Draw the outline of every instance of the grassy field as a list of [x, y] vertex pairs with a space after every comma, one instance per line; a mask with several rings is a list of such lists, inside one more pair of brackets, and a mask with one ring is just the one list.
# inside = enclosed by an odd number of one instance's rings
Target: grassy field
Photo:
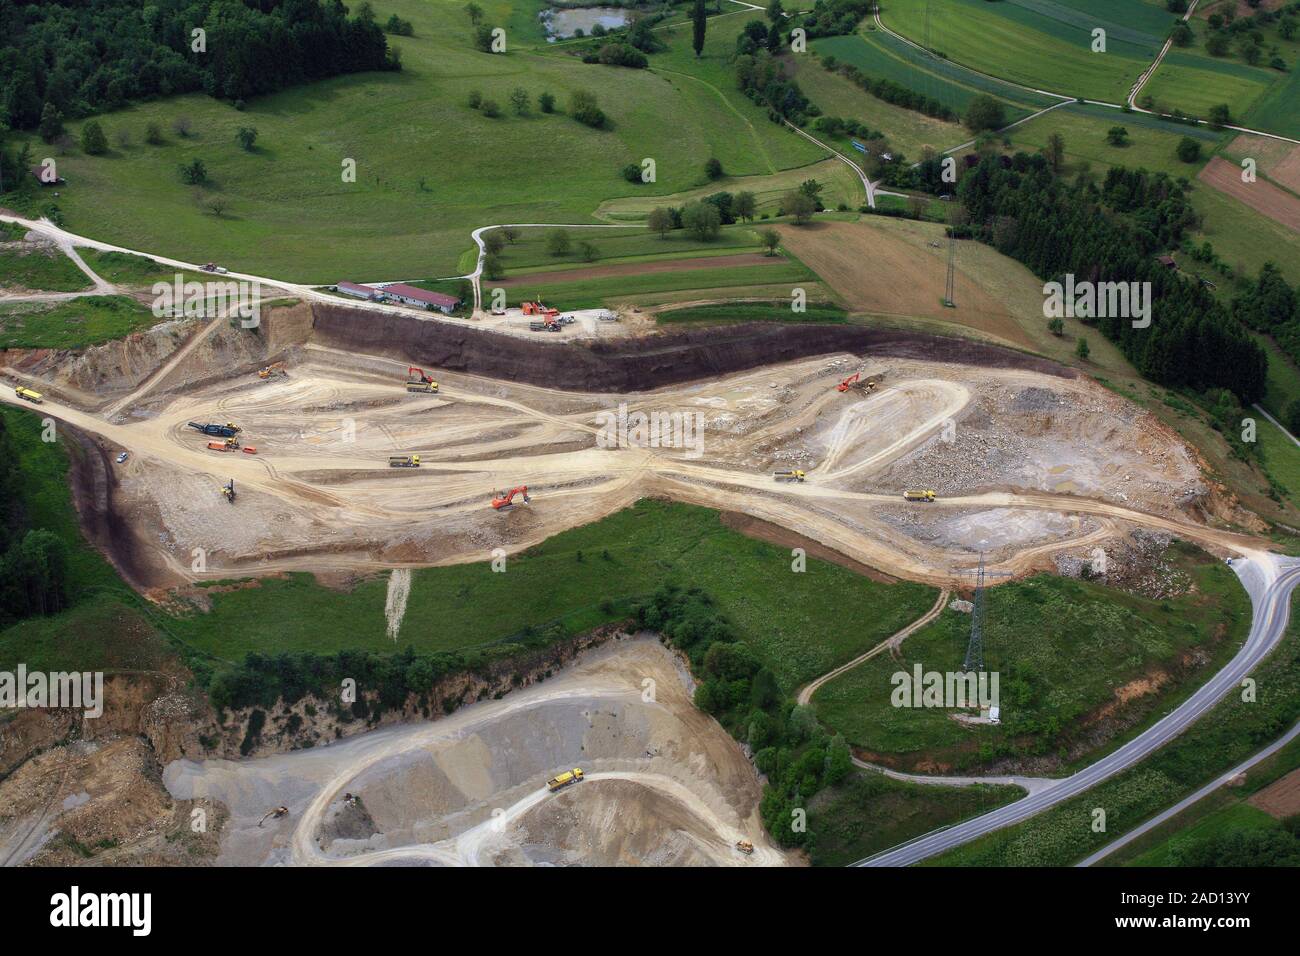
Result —
[[1282, 487], [1293, 504], [1300, 506], [1300, 449], [1279, 428], [1260, 416], [1257, 420], [1257, 438], [1263, 450], [1266, 471], [1273, 480]]
[[[810, 560], [806, 574], [790, 574], [789, 551], [745, 537], [722, 526], [715, 511], [647, 500], [598, 522], [561, 533], [523, 555], [510, 558], [506, 574], [493, 573], [488, 562], [416, 570], [398, 645], [425, 652], [483, 646], [556, 621], [571, 634], [626, 615], [627, 600], [648, 594], [665, 581], [701, 587], [711, 595], [788, 691], [846, 660], [921, 614], [934, 599], [931, 588], [912, 584], [880, 584], [833, 564]], [[312, 650], [325, 653], [353, 647], [382, 653], [397, 649], [385, 633], [386, 578], [370, 579], [346, 594], [317, 585], [309, 575], [293, 575], [212, 596], [212, 611], [175, 620], [171, 630], [194, 648], [231, 661], [253, 650], [269, 653]], [[861, 623], [852, 629], [833, 625], [847, 617]]]
[[54, 247], [36, 248], [25, 246], [0, 247], [0, 289], [64, 292], [79, 291], [91, 286], [90, 280], [62, 251]]
[[1146, 683], [1164, 684], [1160, 693], [1139, 694], [1122, 715], [1133, 720], [1165, 707], [1171, 694], [1189, 680], [1178, 661], [1192, 649], [1200, 649], [1212, 660], [1229, 655], [1245, 635], [1250, 620], [1249, 601], [1232, 573], [1216, 560], [1186, 545], [1174, 544], [1168, 558], [1196, 584], [1193, 593], [1164, 601], [1149, 600], [1097, 584], [1045, 575], [988, 590], [984, 642], [986, 670], [1001, 674], [1002, 725], [974, 728], [952, 720], [952, 709], [892, 707], [892, 676], [921, 664], [925, 671], [960, 671], [969, 638], [970, 616], [947, 609], [937, 621], [906, 639], [900, 661], [882, 654], [825, 685], [813, 700], [819, 718], [859, 748], [908, 761], [920, 757], [962, 767], [1000, 753], [1049, 753], [1087, 741], [1088, 733], [1080, 733], [1123, 688], [1130, 692]]
[[48, 348], [65, 349], [82, 348], [121, 337], [156, 324], [160, 321], [150, 309], [125, 296], [86, 296], [61, 302], [0, 305], [0, 348]]
[[[1008, 121], [1018, 119], [1053, 103], [1055, 99], [1021, 89], [1000, 80], [976, 74], [955, 63], [930, 56], [866, 24], [858, 34], [821, 38], [813, 42], [812, 49], [820, 56], [834, 55], [840, 62], [855, 65], [868, 76], [889, 79], [916, 92], [933, 98], [961, 114], [976, 95], [989, 94], [1005, 103]], [[872, 111], [853, 117], [874, 126]]]
[[1278, 752], [1247, 771], [1245, 782], [1239, 786], [1220, 788], [1173, 818], [1117, 851], [1102, 862], [1102, 866], [1166, 866], [1177, 865], [1173, 857], [1176, 846], [1183, 841], [1204, 839], [1236, 831], [1270, 830], [1279, 826], [1279, 822], [1267, 813], [1246, 802], [1249, 797], [1300, 766], [1300, 741], [1293, 741]]
[[858, 771], [836, 787], [818, 793], [809, 804], [809, 825], [818, 837], [809, 855], [815, 866], [844, 866], [928, 832], [995, 809], [1022, 796], [1024, 792], [1016, 787], [994, 786], [946, 787], [897, 781], [878, 773]]
[[[58, 200], [68, 228], [133, 248], [311, 283], [331, 283], [352, 274], [374, 281], [454, 275], [473, 228], [493, 222], [587, 222], [603, 201], [646, 195], [651, 189], [622, 180], [619, 168], [652, 156], [658, 165], [653, 191], [667, 196], [704, 185], [703, 163], [714, 155], [732, 176], [765, 175], [822, 161], [823, 151], [775, 123], [736, 89], [727, 58], [744, 18], [723, 16], [710, 26], [708, 55], [696, 61], [684, 32], [667, 37], [673, 49], [655, 57], [651, 71], [588, 65], [542, 42], [536, 18], [541, 0], [484, 0], [485, 22], [507, 29], [508, 53], [488, 56], [472, 49], [470, 23], [460, 3], [387, 0], [375, 8], [381, 20], [394, 13], [414, 23], [415, 36], [389, 39], [402, 53], [403, 72], [340, 77], [252, 101], [242, 110], [198, 94], [142, 104], [99, 118], [114, 146], [106, 156], [68, 155], [59, 164], [68, 181]], [[550, 90], [565, 109], [572, 91], [594, 90], [612, 122], [608, 131], [591, 130], [562, 113], [543, 115], [535, 105], [538, 94]], [[201, 189], [182, 184], [177, 166], [197, 158], [205, 163], [212, 183]], [[501, 103], [503, 116], [492, 120], [467, 106], [472, 89]], [[507, 99], [514, 87], [526, 89], [535, 104], [527, 116], [515, 116]], [[258, 129], [256, 148], [245, 153], [234, 136], [243, 125]], [[143, 142], [150, 121], [162, 127], [165, 142], [155, 147]], [[220, 196], [228, 205], [219, 217], [200, 204], [205, 196]], [[356, 183], [342, 181], [342, 162], [356, 160]], [[189, 117], [193, 133], [184, 137], [172, 129], [179, 117]], [[119, 130], [131, 135], [130, 146], [116, 145]]]
[[[86, 247], [78, 251], [90, 268], [103, 279], [116, 285], [129, 288], [148, 287], [159, 281], [173, 281], [178, 270], [142, 256], [113, 252], [108, 252]], [[182, 271], [183, 281], [199, 277]], [[204, 275], [201, 281], [211, 281], [211, 277]]]
[[[1285, 732], [1300, 716], [1300, 598], [1293, 596], [1289, 629], [1280, 645], [1252, 674], [1260, 691], [1256, 700], [1247, 704], [1236, 694], [1229, 694], [1195, 724], [1146, 761], [1018, 825], [994, 833], [927, 861], [927, 865], [1000, 866], [1063, 866], [1073, 864], [1225, 772]], [[1107, 808], [1106, 831], [1094, 832], [1092, 810], [1097, 807]]]
[[[722, 228], [716, 239], [700, 241], [684, 230], [673, 230], [662, 238], [644, 227], [571, 229], [562, 230], [569, 236], [571, 248], [566, 255], [554, 256], [547, 250], [547, 241], [554, 228], [520, 229], [518, 241], [506, 245], [500, 257], [509, 278], [519, 271], [525, 272], [569, 269], [632, 262], [701, 257], [759, 251], [761, 247], [759, 236], [753, 227], [738, 224]], [[587, 241], [596, 247], [598, 256], [590, 262], [583, 260], [578, 246]]]
[[548, 281], [544, 284], [532, 285], [525, 283], [507, 288], [510, 306], [543, 294], [545, 301], [559, 303], [565, 309], [612, 307], [623, 304], [654, 304], [661, 301], [661, 293], [692, 291], [697, 299], [713, 298], [721, 290], [727, 290], [732, 297], [741, 289], [747, 296], [752, 286], [783, 284], [787, 298], [795, 286], [805, 288], [811, 298], [818, 277], [799, 262], [777, 259], [773, 265], [752, 265], [681, 270], [566, 281]]
[[859, 179], [844, 163], [832, 158], [806, 166], [789, 169], [773, 174], [750, 176], [724, 176], [706, 185], [668, 195], [654, 195], [649, 193], [623, 197], [602, 203], [595, 215], [614, 222], [643, 221], [655, 207], [677, 207], [721, 191], [736, 193], [746, 191], [754, 193], [758, 215], [777, 216], [782, 196], [810, 178], [824, 186], [821, 195], [823, 204], [830, 209], [842, 203], [856, 209], [864, 200], [863, 188]]
[[846, 311], [831, 304], [809, 305], [805, 312], [794, 312], [789, 302], [771, 303], [734, 303], [687, 307], [658, 313], [655, 318], [658, 324], [696, 323], [711, 324], [758, 321], [841, 323], [847, 319]]
[[[1118, 102], [1159, 51], [1173, 17], [1143, 3], [1118, 6], [1093, 0], [1011, 0], [993, 5], [982, 0], [951, 0], [943, 5], [922, 0], [882, 0], [881, 17], [888, 27], [919, 44], [928, 40], [929, 48], [973, 69], [1019, 83], [1067, 95]], [[1093, 28], [1106, 29], [1106, 52], [1091, 52]]]

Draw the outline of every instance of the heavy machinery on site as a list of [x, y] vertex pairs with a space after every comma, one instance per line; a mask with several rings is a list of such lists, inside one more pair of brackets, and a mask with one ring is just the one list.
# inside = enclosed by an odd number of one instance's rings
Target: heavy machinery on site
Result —
[[904, 499], [908, 501], [931, 502], [936, 500], [936, 492], [932, 490], [908, 489], [903, 492]]
[[569, 771], [566, 771], [547, 781], [548, 789], [552, 792], [557, 791], [571, 784], [584, 780], [584, 773], [582, 769], [575, 768]]
[[420, 467], [420, 457], [417, 453], [416, 455], [400, 456], [390, 456], [388, 462], [390, 467], [412, 467], [416, 468]]
[[747, 840], [740, 840], [736, 842], [735, 846], [737, 850], [748, 855], [754, 853], [754, 846], [752, 842]]
[[233, 479], [233, 477], [227, 484], [222, 486], [221, 490], [222, 494], [230, 504], [234, 504], [236, 496]]
[[524, 315], [534, 315], [542, 317], [544, 319], [556, 319], [559, 315], [559, 310], [545, 305], [541, 301], [533, 302], [526, 302], [522, 302], [522, 311]]
[[22, 386], [15, 386], [15, 393], [16, 397], [36, 404], [43, 404], [43, 399], [42, 394], [26, 388]]
[[209, 449], [223, 452], [237, 450], [241, 447], [238, 439], [234, 437], [229, 437], [222, 441], [210, 441], [206, 444]]
[[836, 389], [841, 393], [846, 393], [850, 391], [855, 391], [861, 393], [869, 393], [875, 390], [883, 376], [876, 376], [863, 380], [859, 371], [846, 378], [836, 385]]
[[265, 380], [275, 375], [287, 376], [286, 363], [282, 361], [274, 363], [263, 368], [258, 373], [258, 377]]
[[524, 503], [526, 504], [530, 502], [527, 486], [519, 486], [506, 492], [497, 492], [492, 501], [492, 508], [499, 510], [513, 505], [513, 500], [517, 495], [521, 495]]
[[783, 482], [805, 482], [806, 474], [803, 470], [795, 469], [774, 472], [773, 476], [775, 480]]
[[189, 422], [187, 426], [198, 429], [202, 434], [225, 438], [233, 437], [243, 429], [229, 421], [223, 425], [218, 423], [205, 423]]
[[407, 392], [438, 393], [438, 384], [420, 368], [412, 366], [408, 368], [406, 387]]

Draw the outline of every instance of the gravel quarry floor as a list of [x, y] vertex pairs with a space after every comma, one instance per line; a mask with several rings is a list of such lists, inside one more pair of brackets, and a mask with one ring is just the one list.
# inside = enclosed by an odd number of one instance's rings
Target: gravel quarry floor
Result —
[[[164, 782], [175, 799], [210, 799], [230, 810], [216, 863], [230, 865], [696, 865], [767, 866], [794, 862], [769, 842], [758, 815], [759, 779], [737, 743], [711, 718], [693, 708], [677, 659], [650, 634], [593, 649], [550, 679], [497, 700], [473, 704], [446, 718], [376, 731], [324, 747], [247, 761], [176, 761], [165, 767]], [[582, 767], [587, 779], [553, 794], [544, 785], [557, 772]], [[289, 815], [259, 824], [269, 808], [287, 806]], [[739, 839], [755, 844], [752, 856], [734, 848]]]

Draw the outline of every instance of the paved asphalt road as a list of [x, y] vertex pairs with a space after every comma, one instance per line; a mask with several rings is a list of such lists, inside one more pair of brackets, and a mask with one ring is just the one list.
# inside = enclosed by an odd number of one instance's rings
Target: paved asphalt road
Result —
[[1248, 639], [1234, 658], [1181, 705], [1127, 744], [1049, 789], [1028, 796], [983, 815], [931, 833], [854, 864], [858, 866], [902, 866], [911, 865], [1028, 818], [1077, 795], [1146, 758], [1195, 722], [1241, 681], [1278, 644], [1288, 625], [1290, 592], [1300, 583], [1300, 559], [1257, 553], [1249, 558], [1234, 559], [1233, 567], [1250, 596], [1255, 613]]

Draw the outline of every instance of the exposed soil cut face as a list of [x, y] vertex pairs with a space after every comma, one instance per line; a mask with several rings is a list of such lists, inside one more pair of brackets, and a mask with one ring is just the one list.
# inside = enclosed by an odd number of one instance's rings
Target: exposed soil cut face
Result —
[[[229, 864], [386, 865], [396, 864], [469, 865], [587, 864], [592, 865], [773, 865], [787, 860], [767, 839], [757, 810], [761, 789], [755, 770], [724, 729], [692, 706], [677, 659], [651, 636], [605, 644], [549, 680], [496, 701], [477, 703], [441, 720], [392, 728], [326, 747], [250, 761], [179, 761], [167, 766], [164, 779], [175, 799], [208, 799], [230, 809], [217, 862]], [[545, 781], [577, 766], [587, 778], [558, 793], [549, 793]], [[289, 806], [289, 816], [258, 825], [270, 807]], [[756, 844], [752, 857], [733, 848], [743, 838]], [[655, 700], [643, 701], [643, 680], [654, 680]]]
[[1262, 179], [1251, 183], [1242, 182], [1240, 168], [1219, 157], [1215, 157], [1201, 171], [1198, 178], [1212, 187], [1236, 199], [1270, 219], [1296, 232], [1300, 232], [1300, 199]]

